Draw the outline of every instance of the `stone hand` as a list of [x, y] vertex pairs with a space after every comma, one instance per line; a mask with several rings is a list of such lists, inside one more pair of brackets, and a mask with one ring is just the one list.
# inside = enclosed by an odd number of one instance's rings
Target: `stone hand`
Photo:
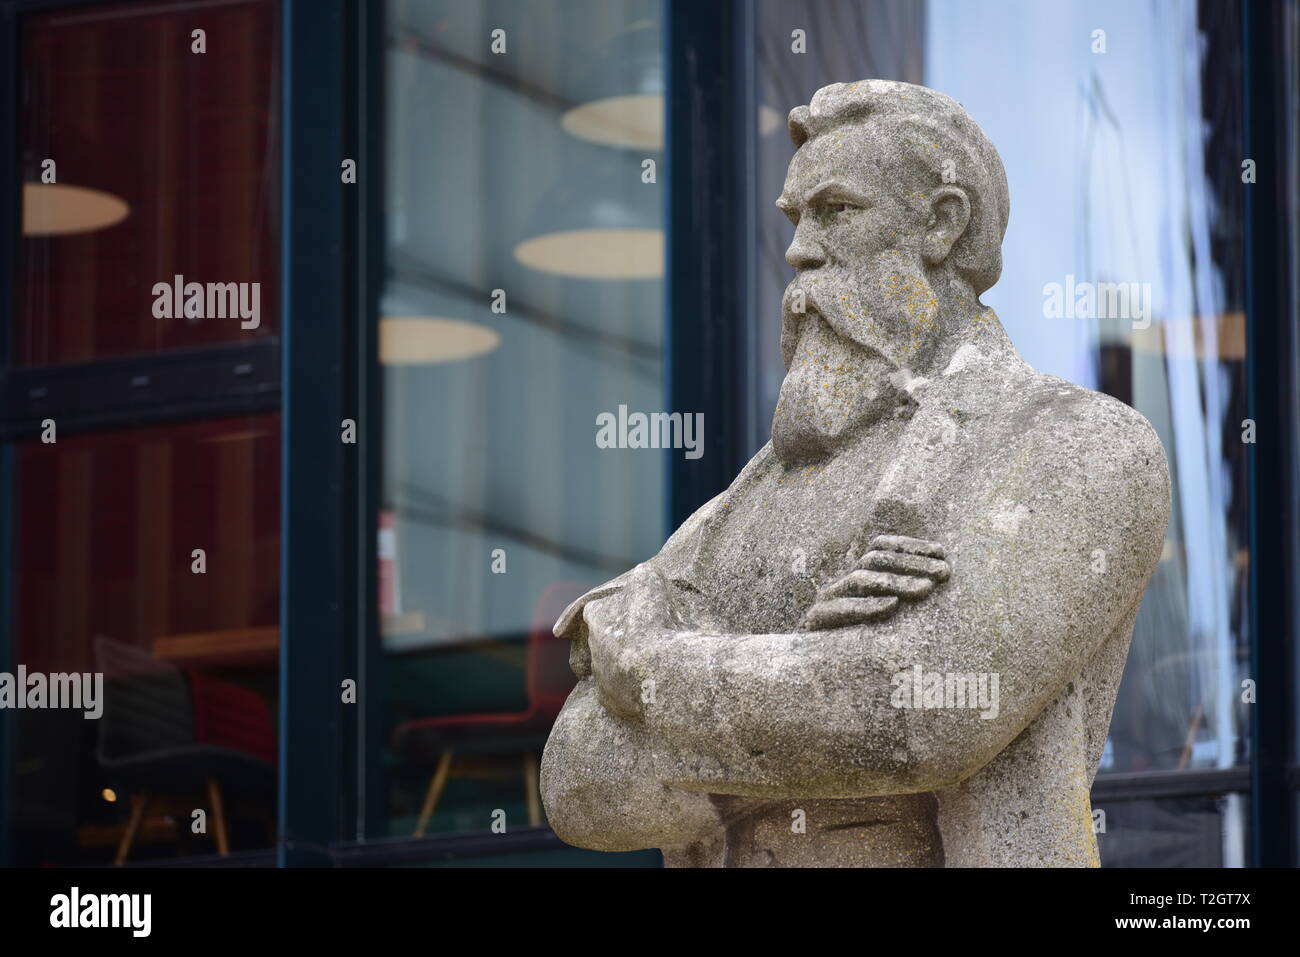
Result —
[[650, 564], [643, 564], [635, 568], [619, 593], [589, 603], [584, 610], [592, 670], [602, 703], [612, 712], [628, 720], [642, 720], [646, 691], [645, 683], [651, 678], [646, 669], [646, 647], [663, 630], [680, 627], [670, 582]]
[[904, 536], [880, 535], [871, 540], [868, 551], [858, 560], [856, 569], [819, 591], [801, 626], [804, 631], [824, 630], [867, 623], [887, 618], [897, 610], [901, 601], [917, 601], [928, 595], [938, 584], [947, 580], [951, 571], [942, 545]]

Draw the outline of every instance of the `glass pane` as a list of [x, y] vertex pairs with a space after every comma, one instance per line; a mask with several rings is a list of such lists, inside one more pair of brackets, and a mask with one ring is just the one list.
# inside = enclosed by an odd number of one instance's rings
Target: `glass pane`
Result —
[[1099, 851], [1103, 867], [1170, 867], [1211, 868], [1244, 866], [1249, 797], [1238, 793], [1219, 796], [1199, 796], [1153, 800], [1111, 801], [1097, 804], [1093, 811]]
[[[136, 799], [149, 794], [129, 860], [215, 851], [220, 822], [208, 781], [215, 780], [222, 795], [230, 848], [269, 847], [274, 819], [275, 711], [278, 663], [280, 414], [276, 413], [103, 433], [53, 436], [54, 442], [34, 440], [17, 445], [15, 495], [21, 514], [14, 533], [15, 661], [27, 674], [27, 708], [19, 711], [15, 823], [19, 864], [106, 864], [117, 854]], [[59, 674], [95, 676], [94, 707], [34, 703], [34, 689]], [[190, 826], [193, 808], [206, 809], [208, 834], [194, 835]]]
[[574, 680], [567, 666], [568, 645], [549, 629], [568, 601], [655, 553], [665, 539], [664, 451], [598, 446], [600, 413], [667, 411], [663, 382], [662, 9], [644, 0], [502, 4], [394, 0], [387, 5], [387, 275], [378, 334], [384, 375], [384, 471], [379, 574], [388, 725], [384, 752], [367, 758], [385, 764], [382, 820], [368, 837], [491, 830], [498, 810], [510, 829], [542, 823], [533, 774], [551, 722]]
[[31, 366], [152, 353], [220, 343], [250, 342], [273, 334], [278, 306], [278, 114], [273, 80], [278, 74], [278, 5], [271, 0], [234, 3], [114, 4], [76, 7], [32, 15], [21, 20], [22, 95], [17, 146], [22, 182], [23, 229], [17, 273], [17, 309], [11, 343], [13, 364]]
[[[14, 321], [5, 324], [9, 361], [23, 367], [80, 364], [63, 378], [66, 406], [87, 416], [76, 425], [62, 417], [43, 421], [38, 436], [14, 444], [13, 525], [4, 529], [12, 558], [12, 655], [27, 706], [18, 711], [13, 830], [18, 864], [91, 865], [270, 847], [274, 829], [279, 596], [280, 418], [275, 411], [250, 414], [245, 400], [229, 416], [187, 421], [162, 395], [182, 380], [214, 409], [229, 386], [194, 347], [256, 342], [275, 335], [278, 293], [278, 121], [279, 5], [274, 1], [85, 4], [33, 12], [18, 19], [17, 156], [23, 232], [17, 248]], [[91, 421], [168, 422], [112, 431], [77, 431]], [[111, 361], [133, 356], [130, 384]], [[197, 809], [205, 811], [203, 833], [192, 830]]]
[[[783, 118], [825, 84], [874, 77], [921, 83], [959, 100], [997, 146], [1007, 172], [1012, 201], [1001, 279], [985, 295], [1024, 358], [1037, 369], [1113, 395], [1141, 410], [1163, 439], [1174, 484], [1173, 512], [1164, 554], [1141, 608], [1102, 766], [1102, 772], [1228, 767], [1247, 762], [1248, 706], [1241, 699], [1248, 663], [1245, 397], [1244, 257], [1240, 168], [1241, 143], [1239, 29], [1234, 8], [1188, 1], [1138, 6], [1117, 0], [1051, 4], [1014, 0], [996, 8], [954, 0], [932, 0], [924, 5], [877, 0], [822, 4], [805, 0], [759, 0], [756, 31], [760, 146], [755, 200], [761, 229], [757, 320], [760, 345], [759, 396], [750, 432], [755, 451], [767, 438], [783, 370], [778, 344], [781, 295], [792, 273], [783, 257], [794, 230], [774, 205], [793, 151]], [[1095, 283], [1136, 283], [1146, 312], [1052, 315], [1049, 287], [1077, 290]], [[789, 51], [793, 28], [802, 28], [815, 48], [803, 57]], [[1111, 43], [1099, 53], [1093, 31], [1103, 22]]]

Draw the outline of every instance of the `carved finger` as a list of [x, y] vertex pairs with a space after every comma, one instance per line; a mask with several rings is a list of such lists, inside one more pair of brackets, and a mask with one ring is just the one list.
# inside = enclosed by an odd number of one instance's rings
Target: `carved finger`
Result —
[[934, 588], [934, 581], [927, 577], [894, 574], [889, 572], [860, 569], [852, 572], [821, 590], [818, 595], [819, 602], [844, 597], [873, 596], [895, 596], [915, 600], [928, 595]]
[[887, 597], [841, 598], [814, 604], [806, 616], [804, 627], [808, 630], [823, 630], [870, 622], [886, 617], [896, 609], [900, 600], [894, 596]]
[[947, 562], [942, 560], [908, 553], [888, 551], [869, 551], [860, 564], [866, 568], [906, 575], [925, 576], [938, 582], [947, 581], [951, 570]]
[[942, 560], [946, 557], [945, 549], [941, 544], [905, 536], [891, 535], [879, 535], [872, 539], [869, 548], [875, 550], [894, 551], [929, 557]]

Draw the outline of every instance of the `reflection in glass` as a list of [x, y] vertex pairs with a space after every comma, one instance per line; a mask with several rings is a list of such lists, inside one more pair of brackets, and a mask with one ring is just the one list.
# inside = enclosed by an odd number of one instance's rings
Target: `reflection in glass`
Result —
[[[1094, 803], [1094, 818], [1098, 823], [1098, 846], [1102, 867], [1194, 867], [1198, 868], [1242, 866], [1244, 824], [1239, 823], [1247, 813], [1248, 803], [1242, 794], [1226, 794], [1219, 796], [1195, 796], [1149, 800], [1102, 801]], [[1099, 825], [1104, 819], [1104, 831]]]
[[[579, 108], [616, 96], [645, 94], [662, 110], [662, 86], [646, 86], [662, 66], [662, 14], [659, 2], [586, 0], [502, 6], [444, 0], [390, 0], [387, 7], [386, 274], [379, 327], [384, 364], [384, 468], [378, 580], [387, 711], [383, 753], [367, 756], [385, 766], [382, 831], [369, 837], [491, 831], [499, 809], [509, 830], [543, 823], [536, 782], [537, 761], [554, 716], [573, 683], [566, 644], [549, 631], [568, 600], [653, 554], [664, 538], [664, 459], [654, 450], [596, 448], [596, 420], [602, 411], [663, 409], [663, 157], [648, 131], [662, 129], [662, 116], [643, 110], [627, 117], [637, 147], [594, 132]], [[488, 39], [494, 29], [505, 29], [509, 56], [492, 55]], [[626, 59], [608, 53], [631, 41], [642, 53]], [[655, 181], [642, 181], [647, 158], [657, 165]]]
[[[30, 674], [103, 673], [102, 715], [87, 721], [77, 709], [18, 710], [15, 829], [19, 864], [104, 863], [270, 846], [272, 835], [276, 733], [273, 713], [278, 667], [280, 430], [278, 412], [261, 415], [99, 433], [59, 435], [56, 442], [26, 441], [17, 446], [15, 494], [22, 513], [14, 533], [15, 659]], [[207, 835], [193, 835], [187, 825], [193, 807], [212, 808], [214, 792], [224, 807], [225, 836], [217, 843], [216, 817]]]
[[[201, 1], [167, 4], [112, 3], [35, 13], [21, 18], [22, 98], [17, 131], [18, 164], [23, 181], [23, 237], [19, 245], [11, 360], [18, 366], [36, 366], [156, 353], [201, 346], [255, 341], [274, 335], [277, 325], [278, 119], [274, 80], [277, 74], [279, 9], [274, 0], [216, 4]], [[260, 321], [256, 330], [223, 318], [155, 318], [153, 285], [181, 275], [191, 282], [260, 283]], [[191, 29], [205, 29], [209, 50], [198, 56], [189, 50]]]
[[22, 231], [24, 236], [50, 236], [90, 232], [111, 227], [126, 218], [129, 212], [129, 205], [119, 198], [103, 191], [56, 183], [25, 183], [23, 189], [23, 204]]
[[[29, 674], [102, 675], [101, 716], [87, 721], [77, 708], [18, 710], [12, 820], [16, 863], [29, 866], [108, 864], [269, 848], [274, 840], [280, 545], [280, 420], [277, 412], [249, 413], [247, 400], [232, 401], [222, 417], [200, 420], [166, 398], [169, 381], [211, 385], [210, 408], [223, 407], [226, 383], [216, 383], [199, 347], [251, 343], [276, 335], [279, 186], [277, 87], [280, 9], [275, 0], [45, 5], [18, 15], [17, 179], [5, 185], [24, 210], [14, 272], [14, 313], [6, 357], [15, 367], [78, 366], [54, 372], [30, 393], [58, 409], [39, 435], [13, 443], [12, 522], [1, 530], [10, 556], [14, 664]], [[154, 313], [155, 285], [179, 278], [212, 286], [243, 283], [260, 304], [258, 328], [243, 328], [240, 318], [163, 317]], [[191, 53], [191, 29], [205, 30], [207, 53]], [[207, 811], [207, 833], [190, 830], [195, 807]], [[115, 361], [132, 358], [129, 385]]]

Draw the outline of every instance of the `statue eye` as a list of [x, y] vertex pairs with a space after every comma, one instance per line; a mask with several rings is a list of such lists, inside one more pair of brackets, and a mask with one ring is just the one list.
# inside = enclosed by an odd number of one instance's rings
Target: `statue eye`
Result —
[[835, 216], [862, 208], [851, 202], [839, 200], [831, 200], [817, 203], [815, 207], [820, 216]]

